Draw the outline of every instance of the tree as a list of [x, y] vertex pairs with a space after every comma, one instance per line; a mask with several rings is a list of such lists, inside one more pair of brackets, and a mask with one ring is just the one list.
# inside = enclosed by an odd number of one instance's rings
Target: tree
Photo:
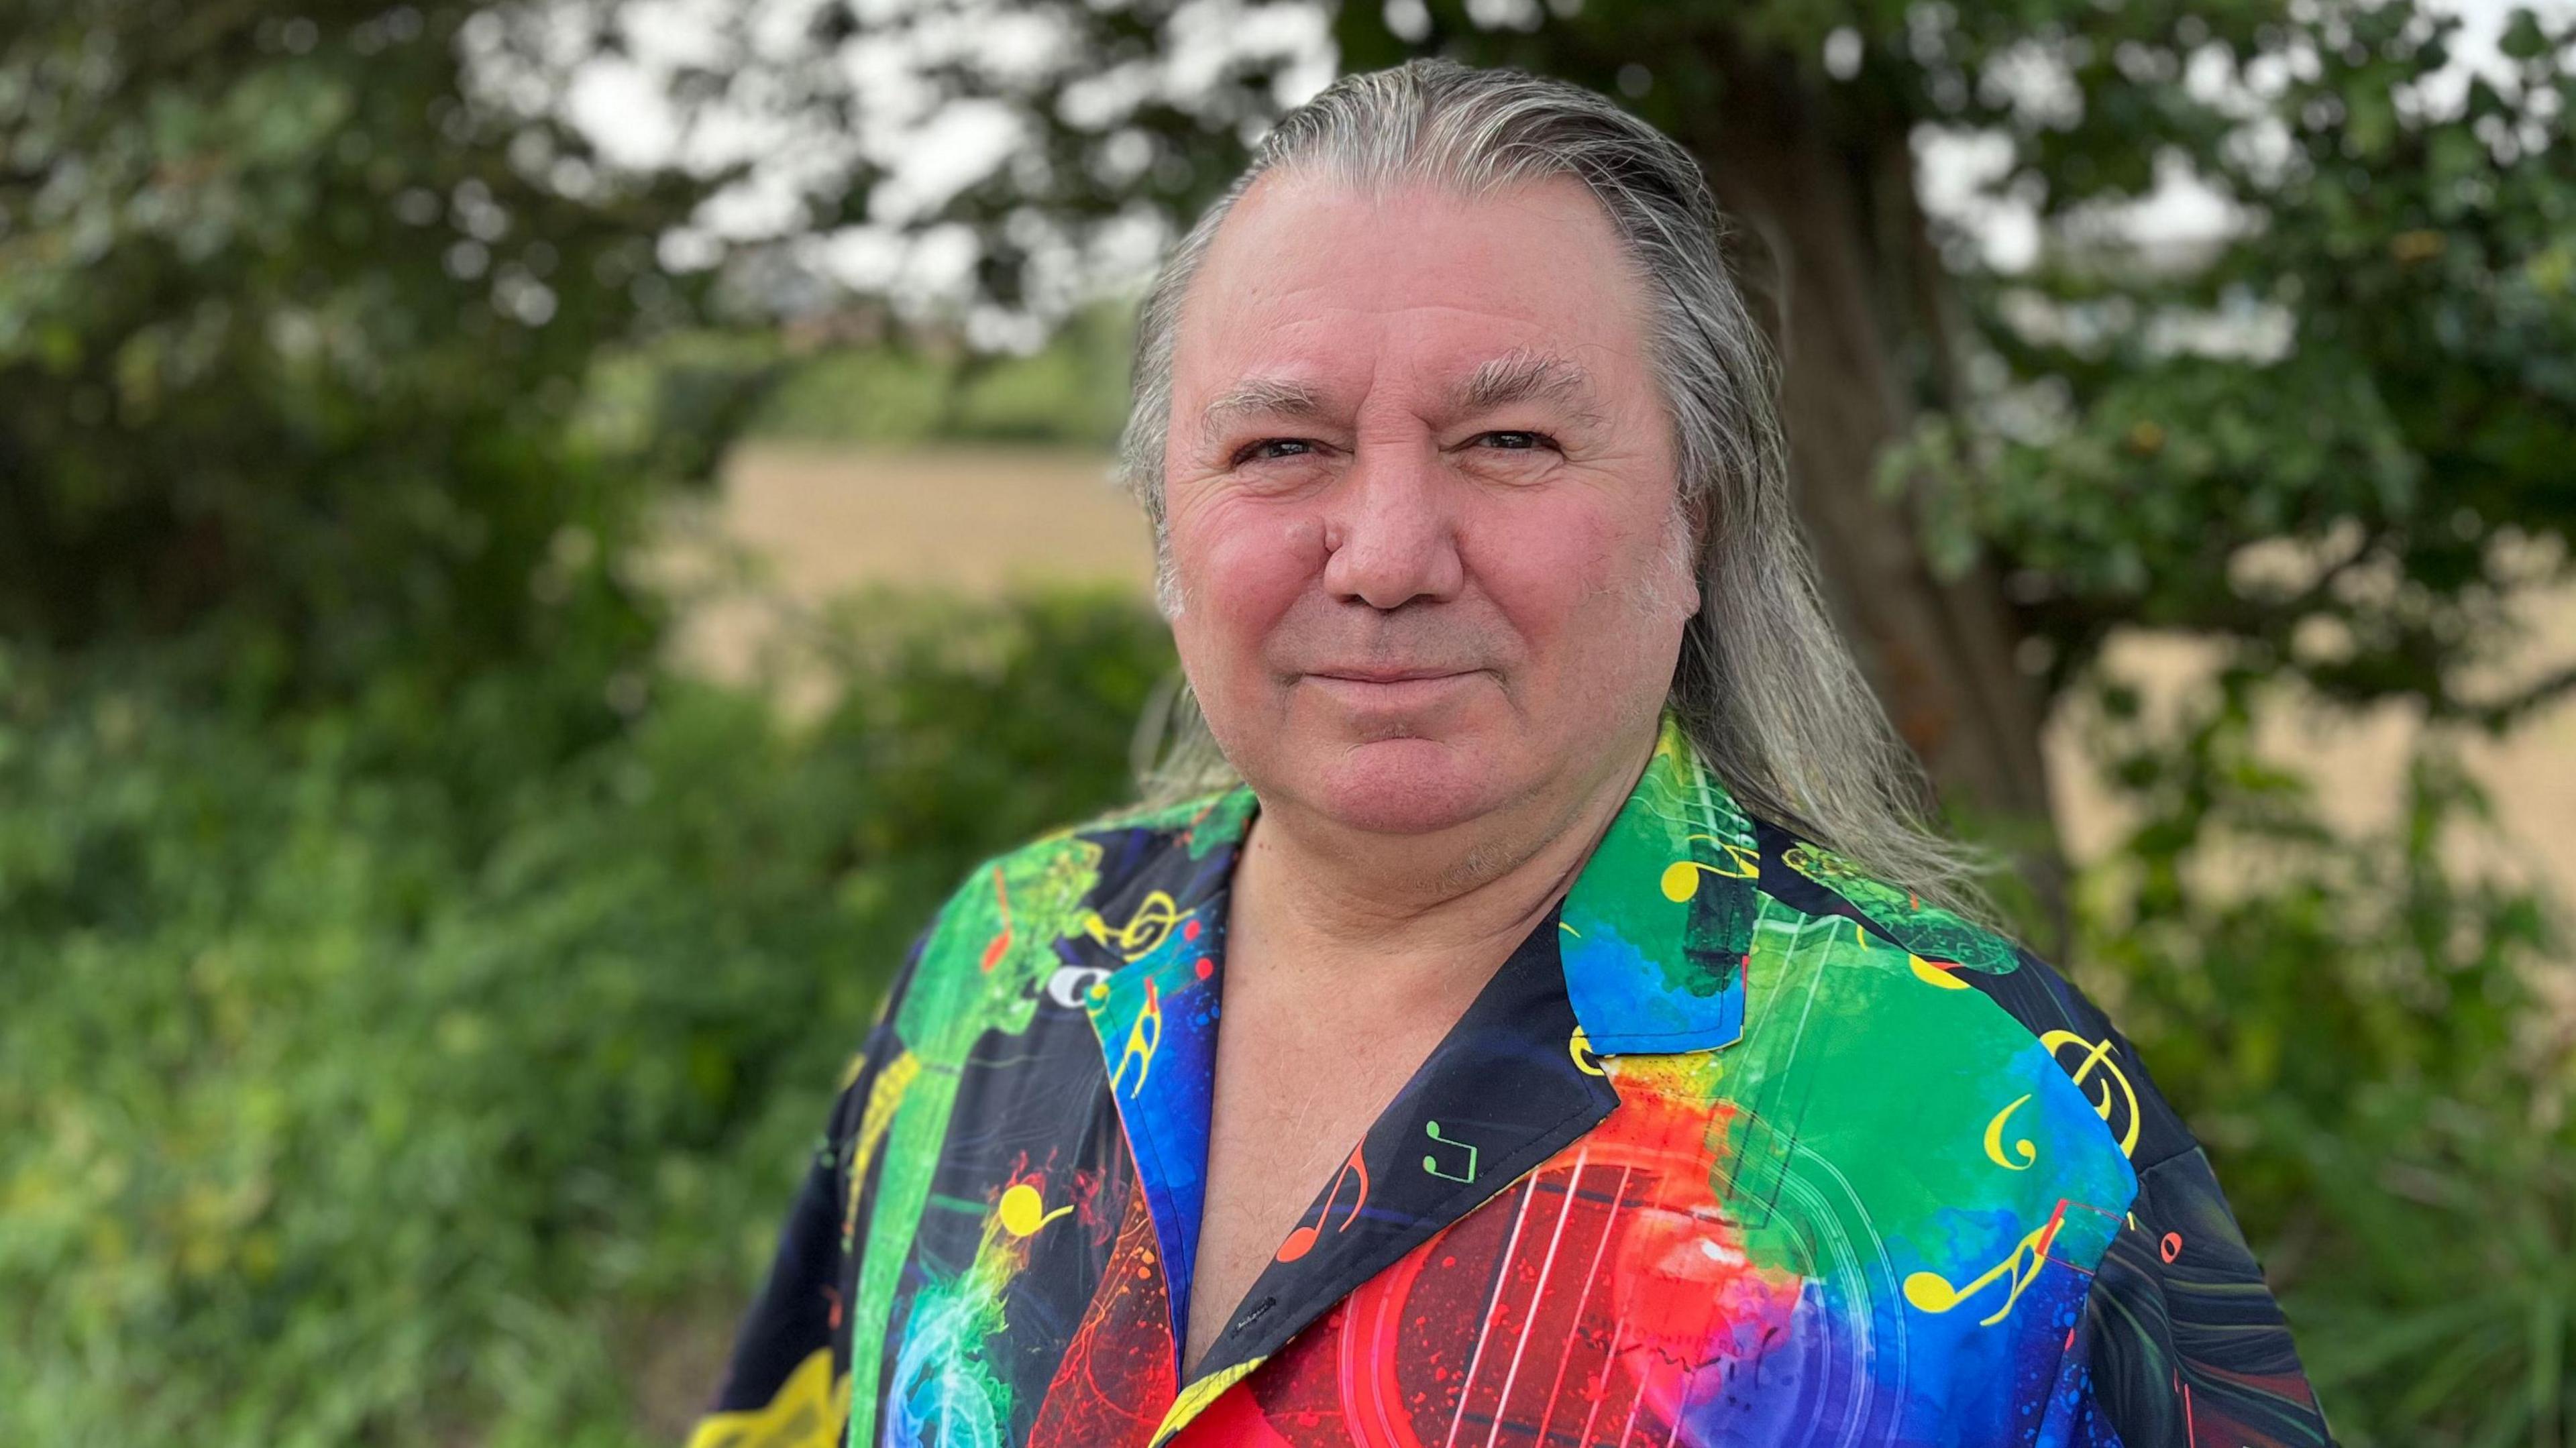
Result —
[[[1740, 267], [1779, 336], [1794, 473], [1836, 605], [1893, 715], [1955, 808], [1989, 826], [2045, 819], [2039, 724], [2121, 623], [2189, 630], [2348, 701], [2419, 697], [2438, 715], [2502, 724], [2576, 683], [2568, 674], [2482, 694], [2463, 682], [2494, 661], [2500, 598], [2562, 567], [2575, 498], [2554, 462], [2576, 438], [2576, 258], [2561, 235], [2571, 196], [2565, 36], [2519, 14], [2503, 45], [2508, 70], [2441, 100], [2457, 22], [2411, 4], [2007, 5], [1970, 0], [1866, 0], [1838, 5], [1398, 2], [1330, 10], [1331, 46], [1348, 69], [1432, 53], [1556, 74], [1618, 95], [1694, 149], [1744, 233]], [[1295, 4], [937, 0], [892, 11], [826, 0], [779, 65], [739, 71], [733, 101], [843, 132], [842, 162], [803, 169], [815, 230], [887, 215], [887, 173], [854, 138], [877, 101], [847, 79], [906, 53], [938, 102], [1008, 116], [1019, 140], [1002, 165], [901, 225], [973, 232], [983, 295], [1005, 305], [1043, 304], [1075, 254], [1148, 213], [1184, 221], [1240, 166], [1248, 141], [1301, 82]], [[2035, 265], [2003, 267], [1923, 203], [1917, 159], [1929, 138], [1983, 135], [2002, 150], [1982, 189], [2030, 208], [2051, 239]], [[2106, 215], [2180, 174], [2217, 190], [2236, 223], [2192, 257], [2128, 243]], [[2053, 849], [2032, 849], [2047, 889]]]
[[[685, 178], [619, 176], [600, 165], [585, 140], [490, 81], [540, 62], [527, 17], [477, 4], [191, 5], [169, 0], [15, 1], [0, 28], [0, 634], [66, 648], [171, 634], [216, 640], [235, 674], [291, 688], [343, 688], [388, 662], [452, 670], [574, 636], [616, 648], [641, 636], [640, 617], [600, 567], [634, 514], [634, 494], [567, 426], [597, 349], [685, 300], [655, 259], [657, 234], [686, 216], [701, 187]], [[613, 16], [557, 12], [600, 43], [614, 43]]]

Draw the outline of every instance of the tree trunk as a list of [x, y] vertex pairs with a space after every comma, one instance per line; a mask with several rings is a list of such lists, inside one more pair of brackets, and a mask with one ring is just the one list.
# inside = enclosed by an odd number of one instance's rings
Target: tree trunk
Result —
[[1982, 564], [1945, 579], [1930, 566], [1909, 501], [1885, 496], [1875, 484], [1877, 455], [1910, 425], [1919, 392], [1897, 358], [1909, 340], [1931, 361], [1933, 391], [1947, 391], [1950, 333], [1941, 310], [1947, 303], [1912, 185], [1912, 158], [1900, 123], [1857, 144], [1838, 143], [1799, 69], [1786, 57], [1733, 50], [1721, 39], [1711, 59], [1723, 83], [1721, 102], [1680, 137], [1700, 159], [1723, 206], [1741, 228], [1735, 263], [1783, 357], [1782, 414], [1801, 511], [1837, 617], [1902, 735], [1924, 761], [1946, 809], [2011, 847], [2048, 925], [2064, 933], [2064, 864], [2054, 845], [2035, 691], [2015, 663], [2016, 632], [1997, 578]]

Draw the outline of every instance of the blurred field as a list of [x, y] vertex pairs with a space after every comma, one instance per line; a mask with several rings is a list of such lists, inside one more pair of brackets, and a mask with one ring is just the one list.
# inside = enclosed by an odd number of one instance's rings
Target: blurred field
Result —
[[[682, 659], [718, 677], [742, 679], [782, 618], [867, 585], [935, 586], [988, 595], [1016, 581], [1086, 581], [1149, 590], [1153, 563], [1143, 522], [1096, 454], [1036, 448], [948, 448], [905, 451], [753, 443], [729, 457], [719, 497], [688, 523], [690, 552], [701, 565], [728, 543], [751, 568], [728, 587], [712, 587], [686, 619], [677, 643]], [[2485, 861], [2509, 874], [2547, 881], [2562, 899], [2576, 898], [2576, 703], [2563, 703], [2501, 740], [2475, 744], [2468, 756], [2515, 848], [2514, 857]], [[2399, 808], [2407, 750], [2417, 725], [2393, 705], [2363, 714], [2284, 706], [2266, 721], [2265, 740], [2274, 757], [2312, 769], [2327, 818], [2350, 829], [2385, 826]], [[2060, 718], [2048, 732], [2059, 828], [2079, 862], [2115, 845], [2122, 822], [2107, 792], [2087, 771], [2071, 719]], [[2117, 640], [2106, 655], [2111, 666], [2140, 685], [2150, 708], [2171, 705], [2208, 674], [2209, 652], [2188, 638], [2139, 633]], [[2534, 631], [2525, 653], [2536, 665], [2576, 657], [2576, 591], [2563, 590], [2523, 601]]]
[[[1153, 569], [1149, 536], [1139, 513], [1110, 480], [1106, 459], [1081, 452], [1013, 447], [871, 450], [803, 444], [742, 445], [727, 459], [717, 496], [683, 508], [670, 531], [674, 546], [656, 560], [656, 582], [686, 604], [671, 645], [682, 664], [728, 682], [743, 682], [780, 661], [763, 657], [785, 626], [842, 596], [867, 588], [946, 589], [973, 596], [996, 595], [1015, 583], [1082, 582], [1149, 593]], [[829, 683], [791, 660], [772, 675], [790, 712], [804, 713], [829, 701]]]

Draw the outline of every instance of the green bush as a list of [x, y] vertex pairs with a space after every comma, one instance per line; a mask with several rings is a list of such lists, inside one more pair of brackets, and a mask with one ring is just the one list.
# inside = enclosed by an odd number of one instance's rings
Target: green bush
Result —
[[2563, 1442], [2576, 1380], [2569, 1330], [2576, 1307], [2576, 1124], [2566, 1112], [2576, 1020], [2541, 987], [2567, 970], [2564, 938], [2534, 887], [2470, 864], [2477, 846], [2495, 846], [2481, 795], [2437, 732], [2417, 750], [2400, 821], [2385, 831], [2347, 836], [2321, 825], [2309, 781], [2260, 757], [2251, 743], [2260, 704], [2280, 697], [2279, 682], [2236, 669], [2183, 725], [2147, 725], [2117, 707], [2099, 745], [2143, 811], [2137, 829], [2084, 883], [2082, 954], [2094, 985], [2215, 1157], [2232, 1201], [2289, 1313], [2313, 1380], [2346, 1448], [2438, 1448]]
[[747, 425], [752, 435], [776, 440], [906, 446], [935, 441], [1109, 447], [1123, 425], [1127, 404], [1129, 313], [1106, 305], [1077, 315], [1041, 349], [1026, 356], [949, 354], [914, 342], [827, 350], [790, 363]]
[[495, 659], [556, 657], [568, 601], [592, 615], [570, 633], [585, 647], [643, 647], [651, 620], [571, 558], [615, 557], [650, 513], [636, 470], [567, 436], [597, 352], [686, 317], [695, 286], [658, 264], [654, 237], [689, 214], [706, 182], [605, 172], [581, 135], [503, 104], [466, 67], [469, 50], [499, 65], [539, 42], [479, 0], [396, 6], [326, 0], [301, 5], [65, 4], [9, 7], [0, 35], [0, 370], [0, 636], [69, 650], [219, 632], [258, 666], [235, 676], [294, 698], [346, 697], [386, 668], [468, 675]]
[[[12, 1006], [0, 1025], [0, 1358], [0, 1442], [53, 1445], [621, 1444], [640, 1440], [639, 1396], [687, 1405], [711, 1389], [722, 1335], [755, 1281], [838, 1072], [892, 963], [936, 900], [981, 854], [1109, 803], [1124, 786], [1129, 725], [1170, 660], [1160, 624], [1133, 602], [1065, 595], [996, 606], [877, 603], [843, 623], [843, 702], [814, 727], [788, 731], [764, 700], [674, 678], [526, 668], [490, 671], [445, 695], [383, 679], [353, 703], [276, 721], [171, 684], [205, 671], [151, 651], [114, 660], [0, 652], [0, 970]], [[643, 1382], [693, 1302], [716, 1344], [672, 1369], [688, 1382]]]
[[[1163, 630], [1133, 601], [1067, 594], [988, 605], [872, 596], [847, 601], [820, 635], [840, 701], [811, 726], [788, 728], [767, 700], [661, 674], [496, 668], [451, 691], [388, 677], [349, 703], [279, 718], [176, 683], [215, 671], [168, 648], [74, 659], [0, 652], [0, 969], [12, 1006], [0, 1027], [0, 1205], [0, 1442], [42, 1444], [602, 1444], [647, 1442], [707, 1390], [848, 1050], [910, 932], [978, 856], [1105, 804], [1123, 792], [1130, 724], [1171, 665]], [[2354, 1446], [2553, 1442], [2570, 1392], [2567, 1310], [2576, 1300], [2576, 1130], [2564, 1112], [2569, 1040], [2534, 986], [2560, 942], [2530, 894], [2461, 875], [2443, 842], [2477, 820], [2476, 792], [2428, 753], [2398, 830], [2357, 840], [2323, 832], [2297, 779], [2262, 765], [2249, 744], [2257, 679], [2238, 674], [2180, 735], [2116, 716], [2099, 742], [2144, 811], [2133, 837], [2083, 885], [2081, 968], [2216, 1153], [2237, 1208], [2273, 1272], [2338, 1431]]]

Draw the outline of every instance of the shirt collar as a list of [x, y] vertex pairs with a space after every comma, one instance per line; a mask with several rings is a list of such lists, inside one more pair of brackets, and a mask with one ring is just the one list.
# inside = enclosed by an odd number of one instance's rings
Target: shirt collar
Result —
[[1559, 916], [1560, 951], [1568, 994], [1590, 1049], [1597, 1053], [1679, 1053], [1720, 1049], [1738, 1042], [1743, 1031], [1746, 965], [1755, 919], [1759, 854], [1752, 823], [1695, 749], [1676, 718], [1665, 715], [1653, 756], [1569, 893]]
[[[1386, 1111], [1316, 1208], [1301, 1245], [1269, 1266], [1200, 1373], [1255, 1361], [1370, 1276], [1602, 1120], [1619, 1101], [1596, 1055], [1714, 1051], [1741, 1037], [1757, 857], [1751, 825], [1669, 718], [1645, 767], [1560, 909], [1518, 949]], [[1175, 1355], [1185, 1335], [1200, 1217], [1232, 870], [1256, 806], [1250, 789], [1242, 788], [1086, 834], [1120, 880], [1060, 943], [1068, 959], [1103, 971], [1085, 1001], [1159, 1243]], [[1422, 1173], [1393, 1169], [1420, 1160]]]
[[[1741, 1039], [1745, 1007], [1745, 970], [1755, 920], [1759, 851], [1752, 822], [1699, 754], [1677, 718], [1665, 714], [1651, 758], [1566, 898], [1558, 917], [1558, 944], [1566, 988], [1588, 1050], [1597, 1054], [1695, 1052], [1722, 1049]], [[1255, 811], [1251, 791], [1241, 786], [1200, 818], [1191, 835], [1193, 853], [1238, 844]]]

